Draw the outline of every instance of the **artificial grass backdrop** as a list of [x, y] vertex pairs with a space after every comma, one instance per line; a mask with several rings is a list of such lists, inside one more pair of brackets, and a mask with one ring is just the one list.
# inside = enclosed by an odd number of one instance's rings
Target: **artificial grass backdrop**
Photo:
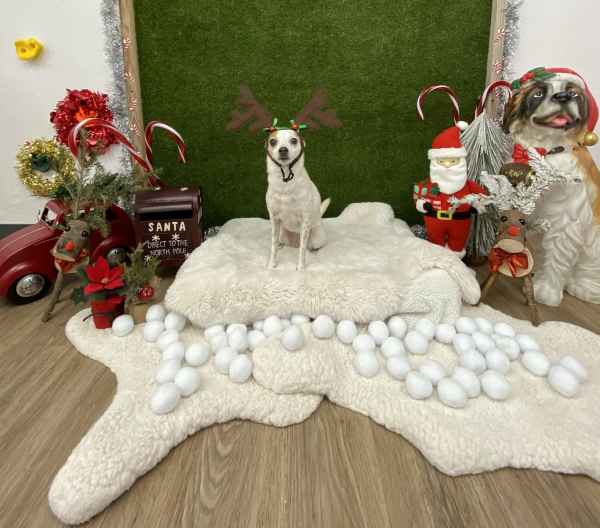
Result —
[[424, 104], [425, 122], [417, 121], [416, 102], [421, 91], [432, 84], [447, 84], [457, 93], [463, 120], [471, 120], [478, 96], [484, 90], [492, 0], [303, 0], [288, 2], [280, 0], [168, 0], [136, 0], [135, 4], [144, 120], [164, 120], [176, 128], [187, 143], [187, 164], [178, 165], [175, 142], [163, 131], [158, 131], [153, 142], [155, 166], [164, 168], [163, 178], [167, 185], [196, 184], [203, 185], [206, 226], [221, 225], [233, 217], [268, 216], [265, 201], [267, 183], [264, 144], [267, 135], [225, 131], [231, 113], [240, 97], [238, 85], [247, 84], [259, 102], [285, 126], [310, 99], [318, 86], [327, 86], [326, 97], [343, 123], [342, 128], [302, 132], [307, 142], [305, 164], [323, 199], [333, 198], [326, 216], [336, 216], [351, 202], [380, 201], [392, 204], [397, 216], [412, 224], [423, 222], [411, 199], [412, 183], [429, 175], [427, 153], [435, 136], [453, 124], [450, 98], [440, 90], [429, 95]]

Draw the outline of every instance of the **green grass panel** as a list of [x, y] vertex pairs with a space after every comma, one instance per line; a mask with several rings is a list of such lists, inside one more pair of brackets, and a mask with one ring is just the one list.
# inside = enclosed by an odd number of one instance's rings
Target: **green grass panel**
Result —
[[484, 90], [492, 0], [333, 0], [284, 2], [280, 0], [209, 1], [203, 0], [136, 0], [135, 6], [144, 120], [164, 120], [180, 132], [187, 144], [187, 164], [178, 164], [175, 142], [163, 131], [157, 131], [153, 142], [155, 165], [164, 168], [163, 178], [167, 185], [200, 184], [204, 189], [206, 226], [221, 225], [233, 217], [268, 217], [265, 201], [267, 185], [264, 143], [267, 135], [225, 131], [242, 83], [248, 85], [259, 102], [283, 124], [294, 118], [320, 85], [327, 86], [327, 97], [343, 122], [342, 128], [302, 132], [307, 144], [305, 165], [323, 198], [333, 198], [327, 216], [336, 216], [351, 202], [380, 201], [391, 204], [397, 216], [411, 223], [423, 223], [411, 200], [411, 183], [428, 175], [427, 151], [436, 135], [453, 124], [450, 99], [440, 90], [429, 95], [424, 104], [425, 122], [417, 121], [416, 100], [422, 89], [433, 84], [447, 84], [457, 93], [464, 120], [471, 120], [478, 95]]

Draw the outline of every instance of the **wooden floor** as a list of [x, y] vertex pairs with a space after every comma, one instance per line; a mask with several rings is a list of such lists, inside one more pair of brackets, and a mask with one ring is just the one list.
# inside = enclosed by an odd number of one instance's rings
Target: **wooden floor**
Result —
[[[364, 416], [325, 401], [314, 414], [302, 424], [281, 429], [238, 420], [202, 430], [171, 451], [160, 464], [87, 525], [97, 527], [327, 527], [462, 527], [469, 528], [492, 527], [600, 527], [600, 483], [584, 476], [570, 476], [531, 470], [502, 469], [491, 473], [453, 478], [436, 471], [410, 443]], [[77, 443], [108, 407], [117, 389], [115, 378], [104, 366], [79, 354], [66, 339], [63, 329], [68, 319], [81, 308], [63, 299], [50, 323], [39, 323], [47, 299], [20, 308], [0, 299], [0, 528], [49, 528], [61, 525], [48, 507], [47, 494], [50, 483]], [[540, 306], [541, 319], [567, 321], [600, 333], [600, 306], [586, 304], [567, 296], [559, 309]], [[520, 281], [500, 277], [485, 302], [515, 317], [528, 318]], [[67, 282], [62, 298], [67, 298], [75, 281]], [[163, 279], [163, 288], [173, 280], [172, 272]], [[481, 282], [486, 271], [483, 267], [477, 271]]]

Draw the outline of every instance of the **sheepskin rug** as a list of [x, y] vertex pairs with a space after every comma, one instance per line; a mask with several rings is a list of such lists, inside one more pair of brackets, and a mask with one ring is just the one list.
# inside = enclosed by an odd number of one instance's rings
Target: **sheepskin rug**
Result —
[[286, 246], [279, 251], [277, 269], [267, 270], [271, 244], [269, 220], [254, 218], [233, 220], [224, 225], [217, 236], [208, 240], [192, 253], [179, 271], [165, 298], [167, 308], [183, 314], [195, 325], [205, 327], [220, 323], [243, 322], [248, 324], [271, 315], [288, 317], [293, 313], [302, 313], [314, 317], [325, 313], [335, 321], [347, 319], [359, 322], [368, 322], [401, 313], [410, 321], [426, 316], [437, 322], [453, 322], [460, 314], [461, 298], [471, 304], [477, 303], [480, 294], [479, 285], [471, 272], [452, 252], [414, 236], [405, 222], [395, 219], [392, 207], [382, 203], [356, 203], [348, 206], [338, 217], [324, 220], [328, 236], [327, 244], [317, 252], [307, 251], [305, 271], [296, 271], [298, 249]]

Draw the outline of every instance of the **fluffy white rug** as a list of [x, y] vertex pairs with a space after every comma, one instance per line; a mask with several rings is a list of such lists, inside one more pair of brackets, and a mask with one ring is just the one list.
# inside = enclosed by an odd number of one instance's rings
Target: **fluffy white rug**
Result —
[[338, 218], [324, 219], [329, 238], [327, 244], [317, 252], [307, 252], [306, 271], [295, 271], [298, 249], [285, 246], [280, 252], [276, 270], [266, 270], [270, 249], [270, 228], [267, 219], [239, 219], [228, 222], [215, 238], [210, 239], [196, 249], [181, 268], [165, 299], [167, 308], [183, 314], [196, 325], [204, 327], [219, 323], [243, 322], [250, 323], [271, 315], [288, 317], [295, 311], [315, 317], [324, 313], [336, 320], [348, 319], [359, 322], [383, 319], [397, 313], [417, 317], [428, 316], [436, 322], [453, 322], [460, 312], [461, 298], [472, 304], [478, 301], [480, 292], [478, 283], [463, 263], [448, 250], [414, 237], [405, 222], [395, 219], [391, 206], [381, 203], [359, 203], [348, 206]]

